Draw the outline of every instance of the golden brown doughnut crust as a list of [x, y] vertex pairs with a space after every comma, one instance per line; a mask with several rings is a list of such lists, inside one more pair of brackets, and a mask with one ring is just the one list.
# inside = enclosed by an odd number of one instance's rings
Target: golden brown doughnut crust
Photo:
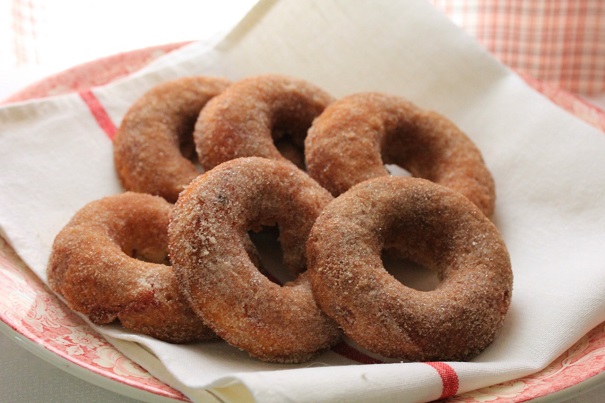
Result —
[[272, 282], [255, 267], [246, 249], [248, 231], [277, 224], [285, 265], [298, 272], [306, 266], [305, 243], [312, 224], [321, 210], [332, 198], [329, 193], [291, 163], [254, 157], [236, 159], [223, 163], [194, 180], [179, 197], [169, 227], [169, 249], [180, 284], [193, 309], [223, 340], [264, 361], [291, 363], [305, 361], [338, 341], [340, 334], [335, 323], [321, 312], [314, 301], [306, 272], [300, 275], [295, 280], [281, 286]]
[[341, 98], [330, 105], [314, 122], [305, 141], [305, 156], [308, 173], [335, 196], [339, 195], [355, 184], [367, 179], [390, 174], [383, 164], [395, 164], [406, 169], [414, 176], [421, 177], [448, 187], [461, 193], [477, 204], [488, 217], [493, 213], [495, 201], [495, 188], [493, 179], [483, 160], [480, 152], [470, 139], [448, 119], [434, 112], [422, 110], [403, 98], [381, 93], [358, 93]]
[[137, 100], [126, 113], [114, 139], [114, 159], [118, 175], [125, 189], [138, 192], [162, 196], [171, 202], [175, 202], [180, 191], [194, 178], [200, 173], [191, 160], [196, 160], [193, 142], [193, 128], [201, 110], [209, 100], [223, 91], [230, 84], [226, 79], [215, 77], [196, 76], [180, 78], [162, 83], [154, 87]]
[[55, 238], [48, 266], [48, 279], [50, 287], [64, 298], [70, 308], [87, 316], [95, 324], [107, 324], [119, 319], [124, 328], [170, 342], [179, 343], [216, 338], [215, 334], [204, 325], [188, 306], [185, 299], [179, 291], [173, 271], [169, 264], [167, 253], [167, 228], [172, 205], [160, 197], [128, 192], [123, 194], [107, 197], [90, 203], [80, 209]]
[[225, 161], [240, 157], [256, 156], [275, 159], [288, 159], [302, 167], [304, 163], [303, 148], [308, 129], [313, 121], [333, 99], [330, 95], [307, 81], [282, 75], [269, 74], [250, 77], [234, 82], [230, 88], [208, 103], [201, 114], [195, 128], [194, 138], [201, 165], [206, 171]]
[[[510, 303], [513, 280], [508, 252], [497, 229], [474, 204], [456, 192], [423, 179], [385, 176], [364, 181], [339, 196], [324, 209], [313, 226], [307, 245], [308, 269], [315, 298], [320, 307], [342, 327], [346, 335], [368, 350], [384, 356], [415, 361], [468, 360], [480, 352], [493, 341], [501, 327]], [[435, 290], [419, 291], [405, 286], [385, 270], [381, 258], [382, 251], [393, 247], [402, 255], [430, 269], [436, 270], [441, 280]]]

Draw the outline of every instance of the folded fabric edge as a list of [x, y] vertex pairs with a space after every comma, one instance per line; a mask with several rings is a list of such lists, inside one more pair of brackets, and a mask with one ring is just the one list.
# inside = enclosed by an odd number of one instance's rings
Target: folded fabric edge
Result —
[[142, 367], [151, 375], [167, 385], [177, 390], [182, 393], [194, 402], [215, 402], [222, 401], [213, 394], [211, 388], [191, 388], [181, 383], [169, 372], [158, 358], [149, 350], [135, 342], [120, 339], [104, 334], [105, 340], [128, 358]]
[[225, 49], [233, 45], [246, 35], [248, 31], [255, 27], [258, 23], [271, 9], [279, 0], [259, 0], [238, 23], [215, 44], [215, 49], [220, 50]]

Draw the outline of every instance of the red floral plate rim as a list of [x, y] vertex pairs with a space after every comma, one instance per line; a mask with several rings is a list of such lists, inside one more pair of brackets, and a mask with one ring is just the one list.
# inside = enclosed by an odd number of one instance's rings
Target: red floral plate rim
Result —
[[[122, 354], [63, 304], [21, 260], [5, 240], [0, 237], [0, 294], [4, 296], [0, 301], [0, 330], [20, 342], [22, 346], [40, 357], [64, 370], [89, 382], [127, 396], [152, 401], [189, 401], [185, 395], [162, 382]], [[572, 397], [605, 382], [605, 322], [593, 329], [542, 371], [523, 378], [502, 383], [449, 398], [449, 402], [522, 402], [536, 399], [558, 400]], [[83, 64], [49, 77], [23, 89], [0, 103], [4, 104], [78, 91], [105, 84], [129, 74], [143, 67], [160, 56], [182, 47], [185, 43], [161, 45], [118, 54]], [[605, 132], [605, 112], [575, 96], [522, 74], [527, 83], [567, 111]]]

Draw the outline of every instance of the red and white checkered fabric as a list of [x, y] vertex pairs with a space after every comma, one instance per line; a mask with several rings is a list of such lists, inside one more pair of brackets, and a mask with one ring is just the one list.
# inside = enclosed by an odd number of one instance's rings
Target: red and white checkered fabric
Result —
[[593, 95], [605, 92], [605, 1], [600, 0], [431, 0], [436, 7], [444, 12], [457, 24], [480, 42], [491, 53], [513, 69], [530, 75], [542, 81], [557, 86], [574, 93]]
[[39, 63], [39, 58], [38, 32], [40, 23], [39, 16], [43, 6], [39, 0], [13, 0], [11, 3], [11, 9], [12, 46], [15, 60], [17, 66], [24, 66]]

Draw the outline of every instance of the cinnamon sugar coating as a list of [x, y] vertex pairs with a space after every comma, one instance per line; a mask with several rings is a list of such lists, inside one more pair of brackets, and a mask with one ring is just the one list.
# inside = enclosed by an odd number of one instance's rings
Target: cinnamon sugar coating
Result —
[[119, 319], [124, 328], [170, 342], [179, 343], [212, 339], [217, 337], [191, 310], [180, 292], [167, 255], [167, 228], [172, 205], [160, 197], [128, 192], [91, 202], [79, 210], [55, 238], [48, 266], [48, 279], [50, 287], [64, 298], [70, 308], [87, 316], [95, 324], [107, 324]]
[[250, 257], [248, 232], [264, 226], [277, 225], [285, 266], [295, 272], [303, 271], [306, 265], [305, 243], [313, 222], [324, 206], [332, 199], [331, 195], [303, 172], [288, 162], [255, 157], [233, 159], [216, 167], [194, 180], [178, 198], [169, 227], [169, 251], [183, 291], [195, 312], [225, 341], [264, 361], [291, 363], [305, 361], [339, 341], [340, 333], [335, 323], [320, 311], [314, 300], [306, 273], [300, 274], [296, 279], [281, 286], [271, 281], [259, 271]]
[[127, 112], [122, 121], [114, 139], [114, 161], [119, 178], [126, 190], [162, 196], [170, 202], [175, 202], [180, 192], [188, 183], [200, 173], [194, 164], [197, 159], [193, 142], [193, 130], [199, 113], [209, 100], [223, 91], [230, 84], [226, 79], [215, 77], [195, 76], [175, 79], [155, 86], [136, 101]]
[[[457, 192], [423, 179], [402, 177], [383, 176], [362, 182], [339, 196], [324, 209], [313, 226], [307, 245], [308, 271], [316, 301], [322, 309], [340, 325], [346, 334], [364, 348], [387, 357], [418, 361], [468, 360], [482, 351], [493, 341], [501, 328], [510, 303], [513, 279], [509, 254], [496, 227], [474, 204]], [[440, 282], [433, 291], [419, 291], [405, 286], [385, 270], [380, 253], [393, 248], [401, 255], [437, 272]]]
[[422, 110], [403, 98], [381, 93], [358, 93], [341, 98], [330, 105], [314, 122], [305, 141], [306, 162], [308, 173], [335, 196], [339, 195], [355, 184], [367, 179], [390, 174], [383, 164], [395, 164], [406, 169], [414, 176], [424, 178], [456, 190], [470, 199], [489, 217], [493, 213], [495, 201], [495, 188], [492, 176], [485, 164], [479, 150], [469, 138], [449, 120], [435, 112]]
[[230, 88], [209, 102], [201, 114], [195, 128], [194, 139], [202, 167], [207, 170], [231, 159], [241, 157], [256, 156], [274, 159], [288, 159], [302, 168], [304, 164], [303, 146], [308, 129], [314, 120], [333, 99], [329, 94], [312, 84], [301, 79], [273, 74], [269, 74], [245, 78], [235, 82]]

